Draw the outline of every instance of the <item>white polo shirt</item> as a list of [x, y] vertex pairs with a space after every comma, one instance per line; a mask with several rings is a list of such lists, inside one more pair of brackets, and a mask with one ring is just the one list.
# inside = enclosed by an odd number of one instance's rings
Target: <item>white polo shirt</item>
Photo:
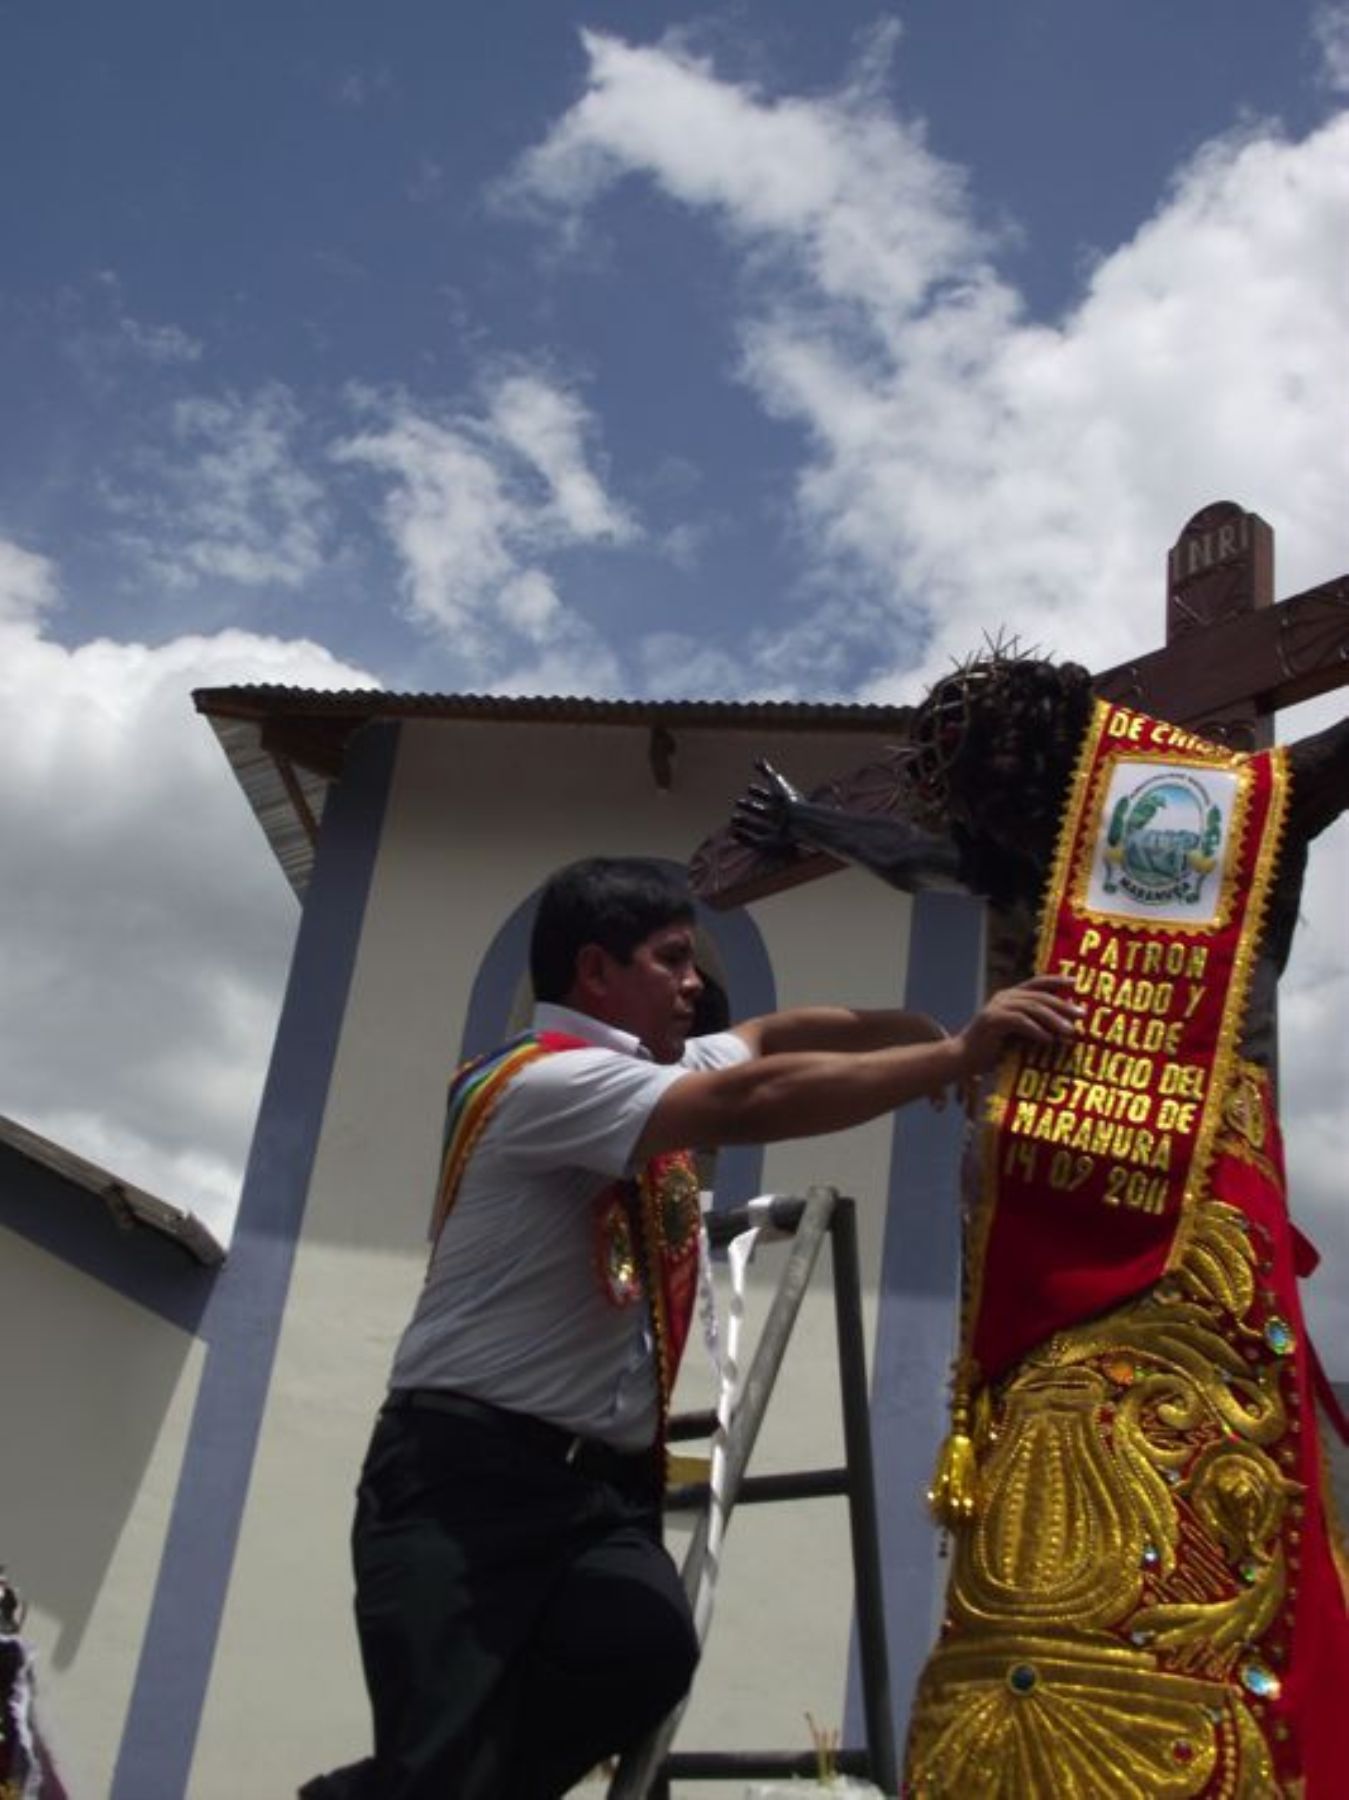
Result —
[[614, 1181], [633, 1174], [632, 1153], [648, 1117], [664, 1091], [686, 1072], [731, 1066], [751, 1056], [743, 1040], [729, 1032], [689, 1040], [680, 1064], [656, 1064], [636, 1038], [588, 1016], [554, 1004], [537, 1007], [532, 1028], [584, 1038], [590, 1048], [559, 1051], [530, 1062], [510, 1080], [472, 1154], [416, 1308], [395, 1355], [391, 1388], [446, 1388], [540, 1418], [627, 1451], [646, 1447], [655, 1435], [658, 1398], [647, 1307], [615, 1305], [602, 1276], [595, 1203]]

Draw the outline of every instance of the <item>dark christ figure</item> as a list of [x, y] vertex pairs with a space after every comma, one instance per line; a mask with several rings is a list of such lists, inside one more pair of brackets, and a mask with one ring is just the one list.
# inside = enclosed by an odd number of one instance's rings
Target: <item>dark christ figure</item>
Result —
[[1349, 1688], [1349, 1565], [1328, 1510], [1315, 1400], [1331, 1398], [1306, 1334], [1296, 1287], [1316, 1256], [1290, 1220], [1272, 1080], [1277, 985], [1291, 946], [1310, 842], [1349, 805], [1349, 720], [1283, 749], [1245, 756], [1093, 697], [1089, 673], [1077, 665], [993, 653], [940, 681], [917, 712], [912, 745], [897, 753], [903, 813], [864, 816], [807, 800], [767, 763], [736, 809], [736, 835], [770, 854], [808, 847], [863, 866], [900, 890], [953, 886], [988, 898], [1005, 980], [1037, 970], [1071, 974], [1084, 1015], [1081, 1043], [1008, 1055], [982, 1107], [967, 1159], [965, 1285], [951, 1427], [930, 1498], [954, 1545], [946, 1618], [913, 1704], [906, 1792], [955, 1800], [1087, 1800], [1088, 1795], [1334, 1797], [1344, 1792], [1343, 1707]]

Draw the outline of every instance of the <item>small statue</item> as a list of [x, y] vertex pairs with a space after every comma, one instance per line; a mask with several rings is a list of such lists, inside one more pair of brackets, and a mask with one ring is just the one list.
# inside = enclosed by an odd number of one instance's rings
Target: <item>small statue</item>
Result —
[[[1032, 1800], [1129, 1792], [1191, 1796], [1297, 1794], [1327, 1800], [1344, 1790], [1339, 1720], [1349, 1676], [1349, 1566], [1325, 1510], [1315, 1400], [1330, 1396], [1303, 1327], [1296, 1282], [1316, 1258], [1289, 1218], [1272, 1082], [1277, 984], [1292, 943], [1309, 842], [1349, 805], [1349, 720], [1286, 748], [1243, 756], [1094, 697], [1086, 669], [994, 650], [939, 682], [915, 713], [912, 742], [892, 755], [897, 809], [867, 816], [803, 796], [767, 762], [736, 808], [733, 831], [762, 852], [794, 857], [804, 846], [862, 866], [904, 892], [953, 885], [989, 899], [997, 983], [1052, 969], [1072, 975], [1086, 1013], [1083, 1043], [1061, 1051], [1012, 1053], [989, 1096], [967, 1160], [965, 1293], [950, 1435], [930, 1498], [954, 1545], [945, 1627], [918, 1686], [907, 1754], [910, 1790], [936, 1800]], [[1204, 878], [1172, 879], [1182, 851], [1202, 857]]]
[[26, 1607], [18, 1591], [9, 1580], [4, 1566], [0, 1564], [0, 1636], [17, 1635], [21, 1629], [26, 1613]]
[[20, 1635], [27, 1609], [18, 1591], [0, 1565], [0, 1800], [68, 1800], [34, 1716], [34, 1659], [31, 1651]]

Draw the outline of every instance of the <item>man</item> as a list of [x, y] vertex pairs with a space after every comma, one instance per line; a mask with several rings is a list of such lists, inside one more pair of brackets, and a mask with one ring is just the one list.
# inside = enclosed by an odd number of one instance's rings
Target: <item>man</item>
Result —
[[531, 1033], [461, 1070], [451, 1089], [434, 1250], [426, 1284], [395, 1357], [390, 1389], [362, 1473], [353, 1538], [357, 1621], [375, 1725], [374, 1762], [308, 1784], [307, 1797], [352, 1794], [404, 1800], [554, 1800], [598, 1762], [640, 1740], [687, 1692], [698, 1651], [679, 1578], [659, 1539], [664, 1420], [696, 1287], [699, 1193], [688, 1147], [760, 1142], [842, 1129], [967, 1080], [989, 1066], [1009, 1035], [1048, 1045], [1071, 1035], [1077, 1017], [1060, 981], [1042, 980], [998, 995], [958, 1036], [913, 1013], [814, 1008], [771, 1015], [705, 1037], [689, 1038], [700, 993], [689, 891], [658, 865], [634, 859], [593, 859], [561, 870], [542, 892], [530, 952], [537, 1008]]
[[930, 1498], [955, 1540], [943, 1633], [919, 1684], [911, 1721], [906, 1791], [938, 1800], [1057, 1800], [1128, 1792], [1203, 1799], [1282, 1794], [1332, 1800], [1345, 1793], [1343, 1699], [1349, 1676], [1349, 1566], [1327, 1510], [1315, 1404], [1334, 1402], [1306, 1336], [1296, 1284], [1317, 1258], [1289, 1218], [1272, 1074], [1277, 983], [1291, 947], [1309, 844], [1349, 803], [1349, 720], [1281, 749], [1246, 757], [1092, 696], [1089, 674], [1078, 666], [994, 653], [943, 679], [919, 708], [911, 751], [892, 771], [909, 817], [859, 816], [804, 800], [768, 766], [739, 809], [742, 835], [770, 849], [804, 842], [858, 862], [905, 890], [952, 878], [989, 898], [1004, 969], [1069, 972], [1085, 1008], [1081, 1040], [1065, 1050], [1006, 1057], [969, 1162], [964, 1320], [950, 1435]]

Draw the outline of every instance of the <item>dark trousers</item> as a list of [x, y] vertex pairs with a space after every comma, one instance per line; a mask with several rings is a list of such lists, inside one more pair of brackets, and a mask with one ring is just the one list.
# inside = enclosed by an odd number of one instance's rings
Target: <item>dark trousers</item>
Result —
[[687, 1693], [698, 1648], [678, 1574], [661, 1541], [658, 1499], [649, 1460], [589, 1454], [568, 1463], [564, 1435], [510, 1415], [463, 1416], [409, 1408], [381, 1413], [361, 1476], [353, 1535], [357, 1623], [375, 1727], [375, 1757], [357, 1791], [367, 1800], [555, 1800], [599, 1762], [639, 1741]]

